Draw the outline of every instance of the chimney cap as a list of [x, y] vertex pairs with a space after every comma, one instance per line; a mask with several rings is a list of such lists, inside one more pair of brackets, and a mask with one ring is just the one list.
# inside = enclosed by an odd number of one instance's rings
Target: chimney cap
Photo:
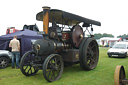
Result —
[[50, 9], [50, 7], [46, 6], [41, 7], [44, 9]]

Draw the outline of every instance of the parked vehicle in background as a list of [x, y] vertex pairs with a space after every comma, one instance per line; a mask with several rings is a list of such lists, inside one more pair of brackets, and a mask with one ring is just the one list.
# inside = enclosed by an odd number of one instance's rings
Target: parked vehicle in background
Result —
[[7, 67], [9, 62], [10, 62], [12, 55], [12, 53], [6, 50], [0, 50], [0, 69], [3, 68]]
[[20, 31], [14, 28], [16, 27], [10, 27], [6, 30], [6, 34], [14, 33], [15, 32]]
[[39, 32], [38, 26], [36, 24], [32, 25], [26, 25], [26, 24], [23, 26], [23, 30], [27, 29], [30, 30], [37, 32]]
[[[32, 25], [25, 25], [27, 24], [24, 25], [22, 30], [25, 30], [26, 29], [34, 31], [39, 32], [38, 26], [36, 24]], [[22, 31], [20, 30], [15, 29], [15, 27], [8, 27], [7, 31], [6, 29], [6, 34], [10, 34], [18, 31]]]
[[127, 57], [128, 55], [128, 42], [117, 42], [116, 45], [115, 43], [113, 47], [109, 49], [107, 53], [109, 57]]

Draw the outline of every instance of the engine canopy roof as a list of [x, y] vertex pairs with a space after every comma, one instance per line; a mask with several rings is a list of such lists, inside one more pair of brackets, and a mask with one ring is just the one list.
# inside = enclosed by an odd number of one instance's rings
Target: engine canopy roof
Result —
[[[52, 22], [50, 23], [55, 22], [58, 24], [68, 25], [72, 26], [78, 24], [82, 22], [85, 24], [91, 25], [90, 24], [94, 25], [101, 26], [101, 23], [98, 21], [93, 20], [82, 17], [78, 15], [76, 15], [71, 13], [56, 9], [50, 9], [49, 16], [49, 22]], [[36, 20], [41, 21], [43, 21], [43, 11], [42, 11], [38, 13], [37, 12], [36, 19]]]

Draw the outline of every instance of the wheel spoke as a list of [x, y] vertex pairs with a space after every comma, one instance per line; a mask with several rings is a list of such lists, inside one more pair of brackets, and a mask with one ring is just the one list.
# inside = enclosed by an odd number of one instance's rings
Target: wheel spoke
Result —
[[52, 78], [53, 72], [51, 71], [50, 79], [52, 80]]
[[91, 48], [92, 49], [96, 47], [94, 44]]
[[33, 74], [31, 73], [32, 69], [31, 70], [32, 67], [30, 65], [29, 74]]
[[52, 75], [51, 79], [54, 79], [55, 77], [55, 72], [56, 71], [52, 70]]
[[89, 52], [90, 54], [91, 50], [89, 46], [88, 49]]
[[91, 62], [95, 63], [95, 60], [91, 58]]
[[32, 71], [32, 70], [35, 68], [31, 67], [31, 72], [30, 74], [34, 73]]
[[55, 57], [54, 59], [55, 65], [57, 63], [57, 59]]
[[52, 70], [50, 70], [48, 76], [49, 79], [50, 77], [50, 75]]
[[30, 67], [27, 72], [28, 75], [29, 73], [29, 72], [31, 68], [32, 67]]

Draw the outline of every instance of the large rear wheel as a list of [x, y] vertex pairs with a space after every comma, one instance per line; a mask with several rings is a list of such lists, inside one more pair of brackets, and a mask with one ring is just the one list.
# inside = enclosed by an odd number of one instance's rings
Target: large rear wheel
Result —
[[91, 70], [95, 68], [96, 68], [98, 62], [99, 56], [99, 48], [97, 43], [95, 39], [93, 38], [89, 38], [85, 40], [81, 43], [80, 50], [79, 55], [80, 53], [80, 66], [85, 70]]

